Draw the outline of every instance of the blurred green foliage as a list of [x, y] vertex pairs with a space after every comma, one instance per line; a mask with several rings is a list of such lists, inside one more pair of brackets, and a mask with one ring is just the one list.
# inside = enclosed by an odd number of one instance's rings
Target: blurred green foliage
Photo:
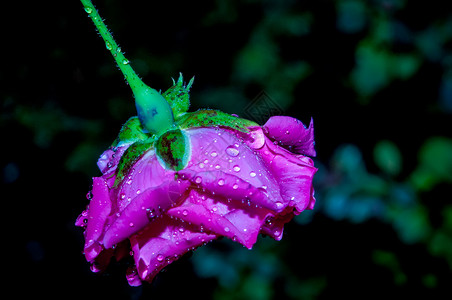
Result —
[[[91, 276], [81, 254], [82, 237], [72, 224], [86, 203], [84, 195], [89, 188], [90, 178], [99, 174], [96, 168], [96, 159], [114, 140], [123, 122], [135, 113], [131, 94], [79, 3], [62, 6], [56, 1], [44, 11], [38, 3], [23, 12], [23, 19], [31, 24], [27, 39], [17, 39], [18, 33], [12, 29], [5, 32], [4, 39], [13, 41], [0, 74], [2, 82], [0, 124], [7, 146], [1, 162], [4, 199], [22, 199], [26, 201], [7, 201], [5, 211], [19, 213], [28, 230], [7, 239], [19, 249], [23, 265], [9, 270], [29, 270], [31, 290], [37, 291], [49, 286], [46, 278], [50, 277], [62, 288], [84, 296], [83, 289], [91, 288], [95, 296], [138, 299], [193, 295], [203, 299], [312, 299], [337, 297], [364, 298], [383, 296], [451, 296], [449, 285], [452, 278], [452, 123], [452, 14], [441, 1], [428, 2], [400, 0], [244, 1], [156, 2], [145, 4], [141, 1], [98, 0], [96, 4], [139, 74], [154, 88], [166, 90], [181, 71], [187, 78], [197, 75], [191, 96], [193, 110], [206, 107], [246, 116], [246, 107], [256, 104], [255, 97], [264, 91], [282, 113], [304, 120], [314, 117], [317, 150], [315, 186], [317, 202], [314, 211], [305, 211], [286, 226], [282, 242], [260, 237], [252, 252], [228, 240], [216, 241], [195, 251], [191, 259], [174, 263], [151, 285], [135, 289], [127, 288], [122, 270], [112, 269], [113, 276]], [[63, 261], [71, 273], [56, 279], [55, 270], [60, 270]], [[30, 56], [29, 45], [42, 45]], [[57, 209], [59, 214], [49, 214], [49, 209]], [[7, 11], [23, 11], [18, 6]], [[35, 195], [45, 195], [44, 202]]]

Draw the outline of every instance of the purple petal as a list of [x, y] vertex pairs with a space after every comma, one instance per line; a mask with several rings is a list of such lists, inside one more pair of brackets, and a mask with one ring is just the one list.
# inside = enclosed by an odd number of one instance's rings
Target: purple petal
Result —
[[121, 157], [125, 151], [128, 147], [128, 145], [124, 146], [114, 148], [110, 148], [103, 152], [101, 156], [99, 158], [97, 162], [97, 164], [100, 170], [104, 175], [111, 172], [115, 170], [118, 164]]
[[314, 147], [314, 129], [312, 117], [308, 128], [306, 128], [302, 122], [297, 119], [285, 116], [272, 116], [263, 127], [269, 138], [277, 142], [282, 146], [294, 153], [307, 155], [315, 158], [316, 154]]
[[108, 187], [105, 181], [102, 177], [94, 177], [93, 180], [92, 199], [89, 205], [88, 216], [88, 221], [85, 233], [85, 244], [84, 248], [86, 259], [91, 262], [97, 257], [102, 250], [102, 245], [98, 242], [101, 236], [108, 216], [111, 210], [111, 204]]
[[204, 190], [211, 194], [231, 200], [242, 202], [248, 201], [253, 204], [262, 207], [278, 212], [283, 210], [284, 208], [281, 197], [273, 198], [269, 196], [266, 189], [262, 188], [258, 188], [246, 181], [236, 176], [221, 171], [199, 172], [198, 173], [187, 170], [183, 170], [178, 173], [188, 179], [194, 184], [198, 185], [200, 189]]
[[136, 162], [118, 188], [113, 191], [114, 196], [117, 200], [116, 210], [120, 212], [126, 208], [130, 203], [135, 201], [135, 197], [146, 190], [158, 187], [167, 182], [174, 181], [174, 171], [165, 170], [159, 163], [154, 151], [150, 150], [140, 159]]
[[172, 216], [190, 223], [199, 226], [200, 231], [210, 232], [219, 235], [224, 236], [237, 241], [246, 247], [250, 249], [255, 243], [261, 227], [266, 219], [270, 214], [268, 210], [256, 207], [248, 204], [235, 201], [228, 201], [223, 198], [218, 197], [217, 195], [213, 197], [208, 195], [202, 194], [196, 190], [192, 190], [189, 196], [181, 206], [171, 208], [167, 213]]
[[151, 224], [142, 231], [137, 234], [133, 235], [130, 239], [137, 271], [141, 279], [147, 281], [151, 281], [160, 270], [187, 252], [193, 250], [197, 247], [217, 238], [217, 235], [198, 232], [197, 229], [184, 222], [170, 218], [164, 215], [158, 218]]
[[288, 204], [289, 206], [294, 207], [300, 212], [307, 208], [313, 208], [314, 202], [312, 183], [313, 177], [317, 170], [314, 166], [312, 159], [302, 155], [296, 156], [268, 140], [265, 146], [259, 150], [260, 155], [265, 162], [266, 162], [271, 174], [277, 178], [278, 180], [281, 196], [284, 200], [284, 205]]
[[120, 214], [106, 231], [103, 241], [105, 248], [110, 248], [115, 244], [125, 239], [142, 229], [156, 218], [171, 207], [175, 205], [188, 188], [190, 183], [186, 181], [171, 181], [154, 188], [150, 188], [137, 195]]

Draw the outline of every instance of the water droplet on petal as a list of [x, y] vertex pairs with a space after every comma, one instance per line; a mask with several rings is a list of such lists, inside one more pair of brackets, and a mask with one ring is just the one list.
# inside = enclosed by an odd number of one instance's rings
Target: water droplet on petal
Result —
[[136, 192], [137, 196], [138, 195], [142, 192], [141, 191], [139, 188]]
[[289, 135], [290, 133], [287, 129], [285, 132], [286, 135]]
[[241, 168], [237, 165], [236, 164], [233, 168], [233, 169], [235, 172], [239, 172]]
[[218, 181], [218, 185], [223, 186], [225, 183], [224, 179], [219, 179]]
[[132, 223], [131, 221], [129, 224], [130, 227], [133, 227], [134, 225], [133, 221]]
[[108, 50], [112, 50], [112, 46], [110, 42], [106, 42], [105, 46], [106, 44], [106, 49]]
[[199, 169], [200, 167], [201, 169], [205, 167], [204, 163], [200, 162], [202, 163], [199, 163], [198, 167], [199, 165]]
[[183, 210], [182, 214], [185, 216], [189, 215], [188, 214], [188, 211], [187, 210]]
[[278, 201], [275, 203], [277, 208], [280, 209], [285, 205], [281, 202], [279, 201]]
[[128, 59], [124, 58], [122, 62], [123, 65], [128, 65], [130, 63]]
[[83, 9], [87, 12], [85, 13], [91, 14], [93, 10], [92, 9], [91, 7], [86, 7]]
[[226, 153], [230, 156], [235, 157], [239, 155], [239, 151], [236, 147], [232, 146], [228, 146], [226, 149]]
[[202, 182], [202, 178], [199, 176], [198, 175], [195, 179], [195, 181], [198, 185], [199, 184]]
[[161, 254], [160, 253], [157, 257], [157, 260], [161, 262], [162, 261], [164, 260], [164, 256]]
[[216, 157], [218, 155], [217, 152], [213, 151], [211, 154], [212, 157]]
[[122, 200], [126, 197], [125, 193], [121, 193], [120, 196], [121, 201]]
[[256, 175], [256, 173], [252, 171], [251, 171], [249, 175], [250, 175], [250, 177], [254, 178]]
[[229, 227], [226, 227], [224, 228], [225, 232], [229, 232], [230, 231]]
[[238, 184], [234, 184], [233, 187], [233, 189], [237, 189], [239, 187]]
[[221, 167], [218, 163], [215, 167], [215, 169], [220, 169]]

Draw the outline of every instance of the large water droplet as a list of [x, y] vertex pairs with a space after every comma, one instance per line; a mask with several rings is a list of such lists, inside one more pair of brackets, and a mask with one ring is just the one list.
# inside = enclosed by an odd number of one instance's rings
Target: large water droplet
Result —
[[195, 181], [198, 185], [199, 184], [202, 182], [202, 178], [199, 176], [198, 175], [195, 179]]
[[110, 42], [106, 42], [105, 46], [106, 44], [106, 49], [108, 50], [112, 50], [112, 46]]
[[218, 155], [217, 152], [213, 151], [210, 155], [213, 157], [216, 157]]
[[234, 184], [233, 187], [233, 189], [237, 189], [239, 187], [238, 184]]
[[239, 155], [239, 150], [234, 146], [228, 146], [226, 149], [226, 153], [230, 156], [235, 157]]
[[189, 215], [188, 214], [188, 211], [187, 210], [183, 210], [182, 214], [185, 216]]
[[128, 65], [130, 62], [128, 59], [124, 58], [122, 62], [123, 65]]
[[239, 167], [241, 166], [235, 165], [233, 168], [233, 169], [235, 172], [239, 172], [241, 168]]
[[228, 227], [226, 227], [224, 228], [225, 232], [229, 232], [230, 230], [230, 228]]
[[141, 191], [139, 188], [136, 192], [137, 196], [138, 195], [142, 192]]
[[251, 171], [249, 175], [250, 175], [250, 177], [254, 178], [256, 175], [256, 173], [252, 171]]
[[219, 179], [218, 181], [218, 185], [223, 186], [225, 183], [224, 179]]
[[84, 9], [86, 13], [91, 14], [93, 10], [91, 7], [85, 7]]
[[158, 254], [160, 255], [157, 255], [157, 260], [160, 262], [164, 260], [164, 256], [162, 254]]

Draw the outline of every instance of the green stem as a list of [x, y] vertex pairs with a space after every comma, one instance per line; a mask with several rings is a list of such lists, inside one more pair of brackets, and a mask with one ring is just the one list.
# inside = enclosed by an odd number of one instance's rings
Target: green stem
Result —
[[171, 107], [162, 95], [145, 84], [143, 82], [129, 64], [129, 60], [126, 58], [110, 32], [90, 0], [80, 0], [89, 16], [95, 25], [104, 41], [107, 49], [109, 50], [132, 90], [135, 97], [135, 101], [138, 114], [143, 127], [152, 133], [159, 134], [166, 131], [173, 126], [174, 120]]

